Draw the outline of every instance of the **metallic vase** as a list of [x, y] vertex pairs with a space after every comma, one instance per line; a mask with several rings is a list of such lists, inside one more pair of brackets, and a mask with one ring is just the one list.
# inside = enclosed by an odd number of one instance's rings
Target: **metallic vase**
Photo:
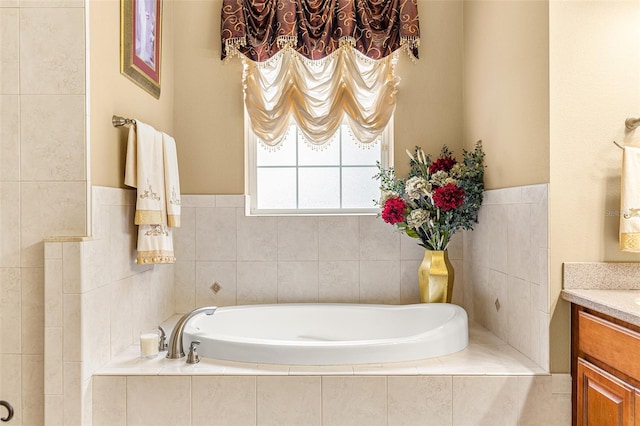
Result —
[[454, 279], [454, 270], [452, 265], [449, 260], [447, 251], [429, 250], [425, 250], [424, 258], [418, 269], [418, 278], [420, 294], [420, 301], [423, 303], [451, 303]]

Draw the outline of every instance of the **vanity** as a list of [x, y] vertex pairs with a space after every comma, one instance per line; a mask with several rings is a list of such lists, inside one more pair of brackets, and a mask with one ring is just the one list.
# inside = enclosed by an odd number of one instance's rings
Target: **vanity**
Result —
[[571, 302], [572, 352], [571, 372], [573, 383], [573, 425], [621, 425], [640, 426], [640, 268], [639, 264], [619, 263], [565, 263], [563, 299]]

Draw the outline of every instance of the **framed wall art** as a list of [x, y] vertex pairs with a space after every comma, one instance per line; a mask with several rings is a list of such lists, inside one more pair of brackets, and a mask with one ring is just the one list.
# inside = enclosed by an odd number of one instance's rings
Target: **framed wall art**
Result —
[[120, 22], [121, 26], [120, 45], [120, 72], [156, 98], [160, 96], [161, 45], [162, 8], [162, 0], [121, 0], [120, 9]]

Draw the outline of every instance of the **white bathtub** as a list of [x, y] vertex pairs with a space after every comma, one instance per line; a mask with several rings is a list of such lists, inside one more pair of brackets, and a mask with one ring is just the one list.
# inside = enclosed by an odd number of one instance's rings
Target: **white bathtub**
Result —
[[452, 304], [384, 305], [348, 304], [310, 304], [245, 305], [218, 308], [213, 315], [200, 314], [191, 319], [185, 328], [183, 338], [185, 354], [192, 340], [202, 341], [197, 350], [201, 356], [219, 359], [255, 363], [317, 365], [374, 363], [407, 361], [442, 356], [462, 350], [468, 345], [468, 318], [464, 309]]

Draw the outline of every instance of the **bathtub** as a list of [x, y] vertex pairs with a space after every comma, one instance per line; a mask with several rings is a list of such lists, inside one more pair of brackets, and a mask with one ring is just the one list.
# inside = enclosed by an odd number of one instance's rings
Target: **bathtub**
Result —
[[464, 349], [468, 343], [468, 318], [464, 309], [454, 304], [379, 305], [355, 304], [325, 304], [303, 303], [297, 304], [253, 305], [222, 307], [217, 309], [213, 315], [200, 314], [193, 317], [184, 328], [183, 343], [186, 354], [191, 341], [198, 340], [202, 343], [196, 348], [200, 356], [225, 360], [255, 363], [306, 365], [328, 365], [397, 362], [444, 356]]

